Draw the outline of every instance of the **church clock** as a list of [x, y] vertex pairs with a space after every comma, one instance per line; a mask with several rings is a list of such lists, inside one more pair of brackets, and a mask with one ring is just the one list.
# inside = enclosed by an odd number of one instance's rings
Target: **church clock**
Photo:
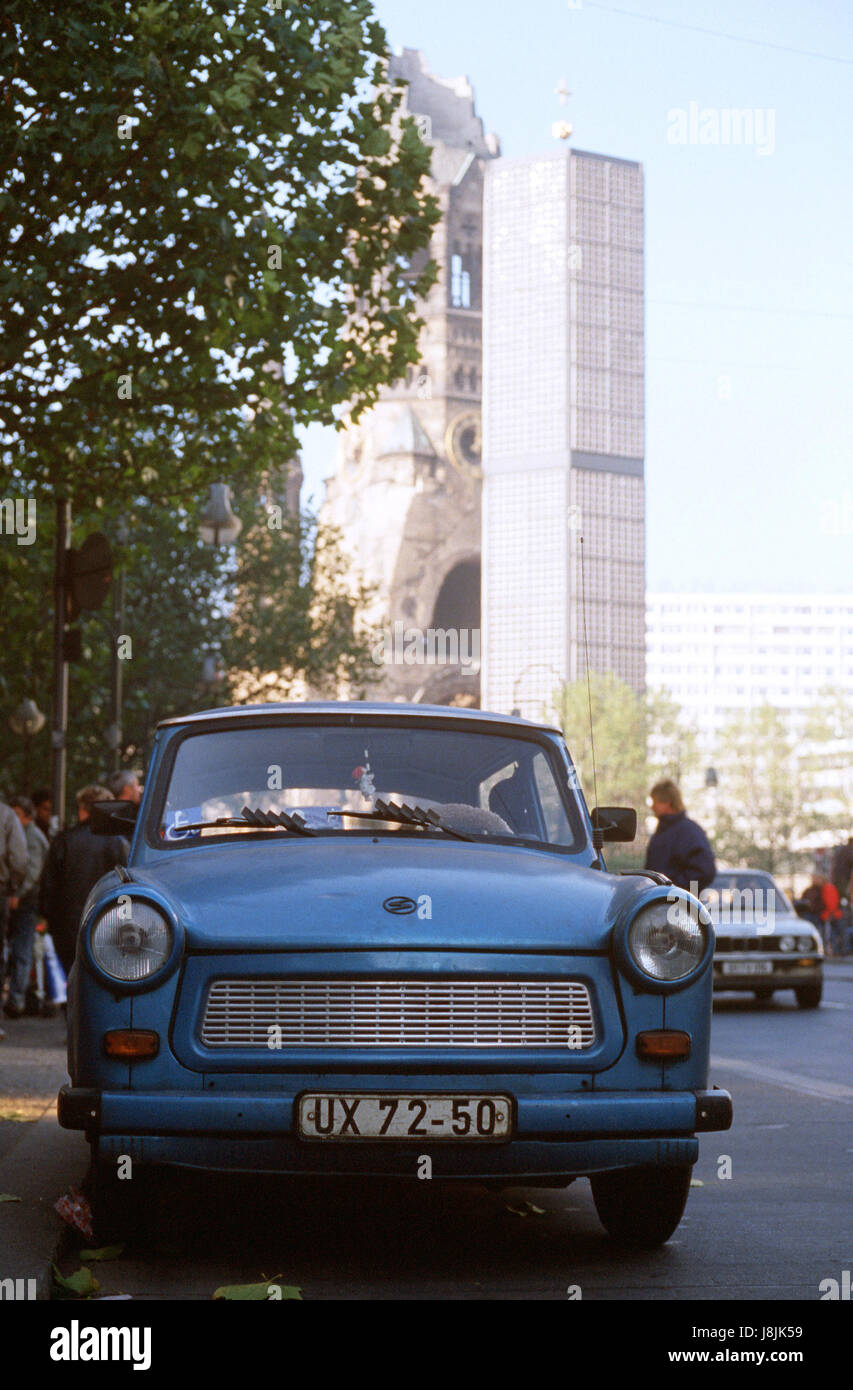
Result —
[[461, 473], [468, 475], [479, 475], [481, 468], [481, 423], [479, 411], [468, 411], [456, 417], [448, 426], [445, 443], [445, 450], [448, 457]]

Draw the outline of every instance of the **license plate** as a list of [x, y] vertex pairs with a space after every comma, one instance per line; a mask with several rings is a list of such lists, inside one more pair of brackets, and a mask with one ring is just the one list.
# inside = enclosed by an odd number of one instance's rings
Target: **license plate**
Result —
[[772, 973], [774, 968], [772, 961], [724, 961], [722, 965], [722, 973], [732, 975], [760, 975]]
[[315, 1093], [301, 1095], [297, 1110], [297, 1127], [300, 1138], [311, 1140], [415, 1140], [419, 1142], [442, 1140], [488, 1142], [508, 1139], [512, 1129], [512, 1103], [509, 1097], [500, 1095], [452, 1095]]

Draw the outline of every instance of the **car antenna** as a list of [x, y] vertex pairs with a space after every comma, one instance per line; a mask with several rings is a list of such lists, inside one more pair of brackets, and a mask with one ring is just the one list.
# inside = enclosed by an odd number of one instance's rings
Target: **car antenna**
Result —
[[[592, 712], [586, 605], [585, 582], [584, 541], [582, 533], [579, 538], [580, 575], [581, 579], [581, 599], [588, 705], [594, 799], [594, 808], [598, 807], [597, 777], [596, 768]], [[591, 866], [600, 870], [604, 867], [600, 857], [604, 841], [604, 830], [596, 824], [598, 818], [594, 814], [592, 830], [595, 858]]]

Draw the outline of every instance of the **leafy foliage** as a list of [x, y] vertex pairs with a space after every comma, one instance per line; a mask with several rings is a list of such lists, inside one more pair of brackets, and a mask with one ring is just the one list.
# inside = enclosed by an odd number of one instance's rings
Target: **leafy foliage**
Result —
[[[585, 679], [565, 686], [553, 696], [558, 721], [565, 734], [588, 804], [632, 806], [639, 812], [639, 839], [632, 845], [607, 845], [606, 854], [607, 865], [615, 869], [640, 866], [644, 857], [643, 810], [651, 784], [660, 777], [671, 776], [678, 781], [696, 765], [696, 731], [684, 723], [679, 708], [663, 691], [641, 694], [611, 673], [590, 672], [589, 688]], [[593, 740], [595, 773], [593, 777]]]
[[772, 873], [791, 871], [804, 859], [802, 843], [811, 833], [824, 828], [825, 820], [815, 807], [812, 781], [798, 754], [798, 742], [791, 733], [784, 713], [768, 704], [731, 720], [721, 733], [719, 758], [721, 798], [716, 823], [716, 848], [721, 861], [767, 870]]
[[190, 501], [215, 479], [247, 479], [293, 455], [296, 425], [333, 419], [337, 408], [352, 404], [354, 416], [417, 358], [416, 302], [434, 278], [432, 265], [416, 278], [404, 272], [412, 253], [427, 246], [438, 204], [421, 189], [430, 156], [411, 118], [399, 118], [400, 91], [381, 85], [386, 41], [367, 0], [318, 0], [234, 7], [230, 0], [86, 1], [65, 6], [60, 24], [49, 7], [7, 0], [0, 35], [0, 434], [6, 479], [36, 483], [40, 502], [53, 494], [70, 496], [77, 507], [146, 490], [161, 506]]
[[695, 732], [682, 722], [679, 708], [663, 693], [640, 694], [611, 673], [591, 672], [588, 690], [586, 679], [567, 685], [555, 694], [554, 705], [590, 805], [595, 795], [593, 776], [593, 740], [598, 804], [631, 805], [640, 810], [645, 804], [651, 782], [660, 776], [673, 776], [677, 780], [696, 763]]
[[[110, 661], [114, 643], [119, 638], [124, 693], [122, 765], [144, 768], [159, 719], [226, 703], [285, 698], [312, 688], [320, 693], [330, 680], [354, 682], [362, 688], [374, 669], [356, 619], [362, 593], [348, 594], [340, 578], [342, 563], [334, 535], [320, 528], [312, 515], [293, 517], [250, 493], [242, 505], [244, 528], [233, 550], [203, 546], [198, 534], [198, 511], [162, 508], [147, 496], [79, 514], [74, 543], [96, 528], [115, 541], [119, 521], [126, 528], [127, 542], [115, 549], [125, 577], [124, 618], [119, 630], [113, 624], [109, 599], [100, 614], [81, 615], [83, 661], [70, 665], [69, 787], [73, 789], [106, 775], [108, 755], [104, 737], [110, 721]], [[32, 698], [48, 713], [51, 669], [50, 582], [53, 543], [52, 518], [48, 512], [33, 545], [16, 549], [0, 545], [0, 582], [4, 596], [5, 639], [0, 651], [0, 759], [6, 791], [27, 790], [49, 779], [49, 730], [46, 726], [32, 741], [28, 779], [24, 779], [24, 743], [9, 727], [8, 715], [23, 698]], [[219, 654], [223, 678], [215, 685], [203, 679], [204, 655]], [[269, 528], [270, 507], [282, 528]]]

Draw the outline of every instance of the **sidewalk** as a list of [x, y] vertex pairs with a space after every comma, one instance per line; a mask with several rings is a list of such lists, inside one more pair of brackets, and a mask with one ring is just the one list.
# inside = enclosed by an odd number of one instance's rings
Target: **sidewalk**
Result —
[[54, 1100], [36, 1122], [27, 1125], [27, 1132], [0, 1161], [0, 1193], [9, 1194], [22, 1200], [0, 1202], [0, 1279], [22, 1279], [24, 1289], [29, 1287], [26, 1281], [35, 1280], [35, 1297], [47, 1300], [51, 1295], [52, 1265], [66, 1227], [53, 1208], [55, 1201], [73, 1186], [80, 1186], [88, 1164], [88, 1145], [80, 1132], [60, 1129]]
[[57, 1199], [82, 1180], [88, 1164], [88, 1146], [80, 1132], [61, 1130], [56, 1119], [56, 1094], [66, 1080], [65, 1023], [61, 1015], [51, 1020], [28, 1018], [2, 1021], [7, 1036], [0, 1044], [0, 1192], [21, 1200], [0, 1202], [0, 1280], [22, 1280], [21, 1290], [27, 1295], [34, 1288], [36, 1298], [48, 1299], [51, 1291], [51, 1265], [66, 1227], [52, 1207]]

